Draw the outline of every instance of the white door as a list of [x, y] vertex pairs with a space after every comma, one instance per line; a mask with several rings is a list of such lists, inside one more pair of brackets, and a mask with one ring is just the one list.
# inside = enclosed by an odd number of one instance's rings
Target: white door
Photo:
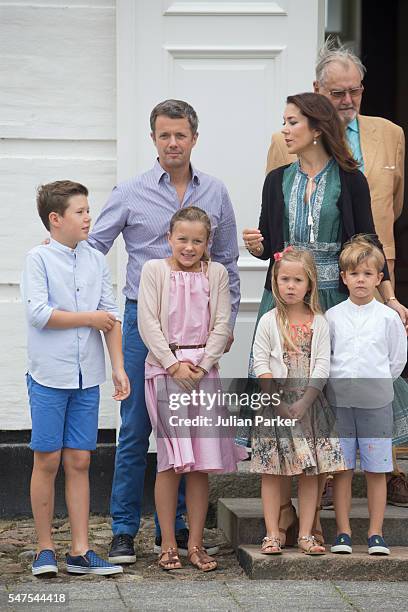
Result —
[[[267, 266], [252, 258], [244, 249], [241, 237], [242, 229], [247, 226], [257, 226], [266, 159], [271, 133], [280, 128], [286, 95], [311, 90], [316, 54], [324, 34], [324, 0], [243, 1], [117, 0], [118, 146], [118, 179], [123, 180], [152, 166], [155, 154], [149, 135], [149, 114], [154, 105], [167, 98], [183, 99], [192, 104], [199, 116], [199, 139], [193, 153], [193, 164], [203, 171], [215, 175], [225, 182], [230, 193], [236, 213], [240, 244], [241, 306], [235, 331], [236, 340], [231, 351], [222, 361], [222, 372], [224, 377], [246, 377], [249, 349]], [[118, 258], [118, 273], [123, 275], [127, 255], [122, 251]]]

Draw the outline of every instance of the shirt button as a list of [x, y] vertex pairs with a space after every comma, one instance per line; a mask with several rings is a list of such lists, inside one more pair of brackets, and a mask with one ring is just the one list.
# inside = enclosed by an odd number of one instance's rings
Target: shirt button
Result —
[[77, 288], [76, 291], [79, 292], [79, 288]]

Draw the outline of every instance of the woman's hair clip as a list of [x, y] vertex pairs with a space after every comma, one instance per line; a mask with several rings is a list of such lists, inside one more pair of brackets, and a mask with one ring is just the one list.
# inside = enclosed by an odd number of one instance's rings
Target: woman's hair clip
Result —
[[275, 262], [280, 261], [282, 258], [284, 253], [290, 252], [294, 250], [292, 246], [288, 245], [282, 252], [277, 252], [273, 255]]

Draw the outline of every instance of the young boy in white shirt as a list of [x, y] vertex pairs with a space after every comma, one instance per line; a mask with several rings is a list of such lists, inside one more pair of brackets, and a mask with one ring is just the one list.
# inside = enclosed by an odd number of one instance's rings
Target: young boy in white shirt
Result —
[[65, 495], [71, 529], [71, 550], [66, 556], [66, 568], [69, 573], [110, 575], [124, 572], [122, 567], [107, 563], [89, 548], [88, 536], [90, 451], [96, 448], [98, 427], [99, 385], [105, 381], [104, 351], [100, 332], [103, 330], [112, 365], [112, 376], [115, 388], [114, 400], [123, 400], [130, 394], [130, 385], [124, 368], [121, 344], [121, 326], [105, 257], [86, 243], [91, 222], [86, 186], [70, 181], [57, 181], [40, 187], [37, 197], [38, 214], [51, 235], [49, 244], [37, 246], [27, 254], [23, 275], [22, 294], [28, 325], [28, 365], [27, 382], [32, 422], [31, 448], [34, 452], [34, 463], [31, 481], [31, 502], [38, 540], [37, 554], [32, 565], [32, 574], [55, 576], [59, 571], [51, 532], [54, 507], [54, 481], [62, 459], [65, 475]]
[[360, 466], [366, 476], [369, 518], [368, 545], [369, 554], [389, 555], [390, 551], [381, 535], [386, 503], [386, 472], [392, 472], [393, 380], [400, 376], [407, 360], [407, 339], [404, 326], [397, 313], [374, 298], [375, 289], [381, 282], [385, 260], [382, 252], [368, 237], [357, 235], [346, 244], [340, 256], [339, 263], [342, 278], [349, 291], [349, 298], [327, 311], [326, 316], [330, 328], [331, 349], [330, 380], [328, 386], [328, 398], [336, 410], [336, 425], [348, 470], [334, 475], [334, 505], [336, 514], [337, 536], [331, 551], [335, 553], [352, 553], [351, 530], [349, 516], [351, 505], [352, 478], [356, 463], [357, 447], [360, 453]]

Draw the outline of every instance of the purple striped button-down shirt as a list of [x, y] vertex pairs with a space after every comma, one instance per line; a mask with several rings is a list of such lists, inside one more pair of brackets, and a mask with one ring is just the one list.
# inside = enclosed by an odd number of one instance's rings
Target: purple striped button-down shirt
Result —
[[[175, 187], [171, 184], [169, 175], [157, 161], [152, 169], [115, 187], [97, 220], [88, 240], [90, 244], [104, 254], [108, 252], [117, 236], [122, 233], [128, 255], [126, 282], [123, 292], [129, 299], [137, 299], [141, 270], [147, 260], [167, 257], [172, 253], [167, 238], [171, 216], [181, 207]], [[211, 219], [212, 229], [209, 247], [212, 260], [222, 263], [228, 271], [229, 276], [232, 310], [231, 323], [235, 323], [240, 297], [240, 286], [237, 262], [238, 258], [237, 232], [233, 208], [225, 185], [218, 179], [198, 171], [191, 167], [192, 178], [187, 187], [181, 206], [195, 205], [205, 210]]]

